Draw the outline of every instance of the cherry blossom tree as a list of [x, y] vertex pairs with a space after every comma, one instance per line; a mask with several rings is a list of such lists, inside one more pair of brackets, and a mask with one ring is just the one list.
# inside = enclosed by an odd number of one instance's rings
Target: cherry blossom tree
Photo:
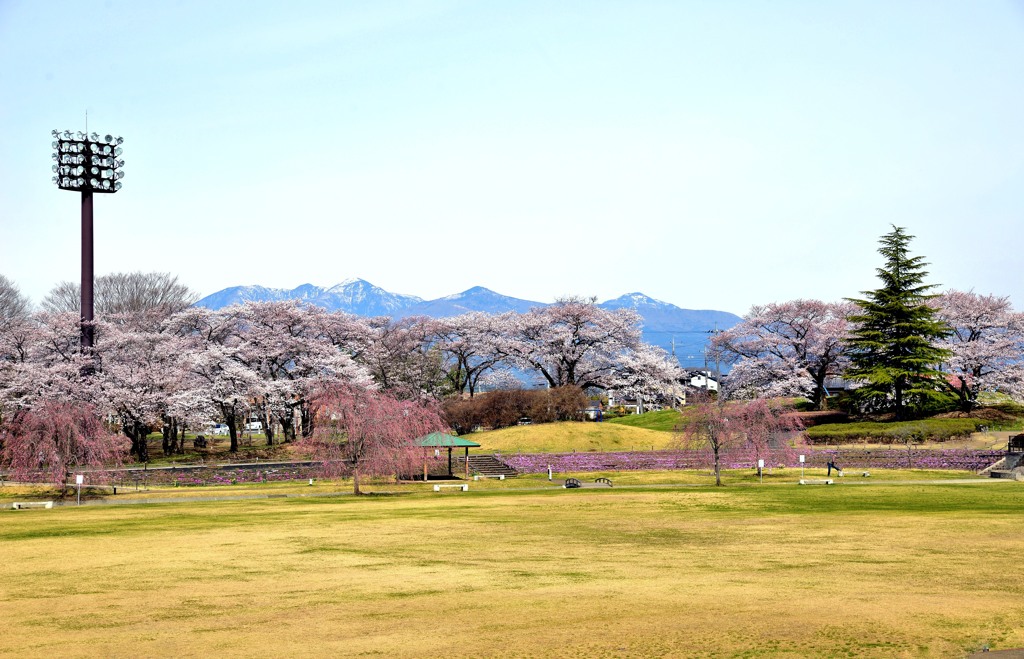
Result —
[[596, 306], [596, 299], [564, 298], [549, 306], [532, 310], [524, 314], [508, 313], [498, 318], [497, 322], [507, 329], [507, 339], [502, 348], [505, 355], [517, 365], [536, 371], [553, 387], [572, 385], [585, 389], [592, 387], [605, 388], [611, 386], [618, 361], [624, 353], [637, 349], [640, 344], [640, 316], [633, 309], [606, 310]]
[[400, 400], [390, 393], [349, 385], [331, 385], [314, 397], [318, 420], [311, 436], [302, 440], [316, 460], [320, 462], [325, 476], [351, 475], [355, 494], [360, 494], [361, 478], [365, 476], [383, 476], [415, 473], [424, 458], [424, 450], [414, 442], [417, 438], [446, 428], [436, 404], [430, 401], [418, 400]]
[[354, 362], [351, 356], [336, 345], [332, 330], [335, 326], [330, 313], [320, 308], [293, 302], [257, 302], [238, 306], [229, 310], [238, 329], [239, 344], [235, 355], [238, 360], [260, 375], [263, 381], [263, 405], [282, 427], [287, 442], [296, 437], [296, 414], [301, 435], [308, 436], [312, 433], [315, 420], [310, 397], [317, 390], [337, 384], [369, 385], [370, 377], [366, 370]]
[[[214, 311], [198, 307], [193, 307], [176, 315], [168, 321], [168, 330], [177, 337], [181, 355], [179, 366], [184, 372], [184, 384], [172, 401], [172, 405], [183, 417], [203, 421], [221, 421], [228, 427], [229, 451], [233, 453], [238, 451], [239, 422], [251, 408], [256, 407], [262, 399], [264, 391], [261, 376], [237, 355], [242, 341], [236, 315], [230, 311]], [[269, 445], [273, 443], [272, 427], [268, 423], [265, 428]]]
[[14, 319], [23, 319], [28, 317], [31, 305], [27, 297], [22, 294], [16, 284], [0, 273], [0, 332], [2, 332], [5, 324]]
[[0, 426], [0, 462], [16, 480], [29, 481], [43, 480], [62, 487], [71, 471], [83, 468], [119, 467], [128, 441], [106, 430], [90, 404], [45, 400], [32, 407], [19, 410]]
[[734, 445], [737, 435], [733, 431], [732, 425], [725, 409], [725, 401], [723, 397], [714, 397], [705, 392], [698, 392], [694, 397], [692, 405], [688, 406], [680, 432], [675, 441], [679, 445], [687, 449], [706, 450], [710, 455], [717, 486], [722, 486], [721, 473], [721, 461], [725, 452]]
[[10, 391], [15, 372], [23, 367], [29, 359], [36, 336], [36, 325], [27, 313], [27, 299], [22, 298], [12, 283], [9, 288], [5, 288], [9, 283], [0, 274], [0, 423], [4, 418], [5, 404], [10, 402]]
[[789, 440], [793, 434], [803, 429], [798, 417], [782, 405], [759, 398], [741, 402], [729, 410], [733, 429], [739, 436], [731, 458], [744, 460], [756, 468], [759, 460], [764, 460], [766, 465], [789, 464], [795, 452]]
[[950, 354], [945, 363], [945, 370], [949, 372], [944, 384], [955, 397], [961, 410], [970, 411], [978, 406], [978, 395], [983, 392], [1003, 392], [1019, 400], [1024, 396], [1024, 313], [1014, 312], [1008, 298], [953, 290], [949, 290], [936, 298], [933, 303], [938, 309], [938, 317], [953, 331], [938, 344], [949, 350]]
[[409, 317], [395, 320], [385, 317], [370, 319], [371, 347], [360, 357], [360, 363], [364, 364], [380, 387], [401, 398], [440, 397], [447, 392], [441, 350], [435, 346], [435, 320], [422, 317]]
[[775, 462], [786, 462], [791, 451], [785, 435], [799, 429], [799, 423], [795, 416], [784, 414], [782, 409], [772, 407], [762, 399], [747, 401], [727, 401], [725, 392], [714, 397], [705, 392], [699, 392], [687, 410], [675, 441], [676, 444], [685, 448], [706, 451], [713, 468], [717, 486], [722, 486], [721, 465], [723, 461], [736, 461], [751, 462], [756, 466], [758, 459]]
[[85, 402], [94, 400], [93, 383], [83, 380], [82, 371], [91, 363], [91, 358], [82, 354], [80, 347], [80, 318], [70, 313], [58, 314], [43, 312], [34, 314], [27, 320], [4, 334], [6, 339], [0, 342], [5, 347], [0, 366], [0, 406], [9, 409], [30, 408], [42, 400], [73, 402], [78, 401]]
[[737, 377], [748, 394], [765, 396], [796, 395], [808, 396], [815, 409], [821, 409], [825, 398], [825, 382], [828, 377], [841, 375], [848, 365], [844, 342], [849, 332], [848, 318], [856, 308], [851, 302], [830, 303], [814, 300], [799, 299], [793, 301], [754, 306], [739, 325], [715, 334], [711, 341], [711, 349], [721, 351], [727, 362], [736, 364], [729, 378]]
[[131, 453], [141, 462], [149, 462], [148, 435], [154, 428], [159, 428], [169, 415], [172, 395], [182, 387], [181, 346], [170, 332], [139, 328], [121, 318], [108, 316], [107, 320], [97, 321], [96, 352], [99, 356], [99, 369], [87, 380], [95, 387], [97, 398], [104, 407], [119, 418], [122, 431], [131, 441]]
[[503, 355], [501, 348], [503, 333], [496, 317], [490, 314], [475, 312], [453, 317], [435, 320], [432, 326], [434, 344], [444, 357], [443, 370], [453, 392], [460, 395], [466, 393], [472, 398], [483, 378], [496, 369], [502, 361]]
[[641, 343], [635, 350], [627, 352], [619, 357], [610, 385], [619, 397], [631, 398], [641, 402], [646, 401], [652, 402], [680, 396], [683, 391], [681, 383], [684, 373], [678, 362], [661, 348]]

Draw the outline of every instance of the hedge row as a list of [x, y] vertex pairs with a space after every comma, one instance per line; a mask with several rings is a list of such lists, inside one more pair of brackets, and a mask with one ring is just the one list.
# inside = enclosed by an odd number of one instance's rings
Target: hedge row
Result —
[[900, 443], [930, 441], [941, 442], [960, 437], [965, 437], [978, 430], [987, 423], [981, 419], [962, 418], [934, 419], [884, 423], [875, 422], [832, 424], [824, 424], [807, 428], [806, 433], [809, 442], [817, 444], [835, 444], [861, 442], [884, 443]]

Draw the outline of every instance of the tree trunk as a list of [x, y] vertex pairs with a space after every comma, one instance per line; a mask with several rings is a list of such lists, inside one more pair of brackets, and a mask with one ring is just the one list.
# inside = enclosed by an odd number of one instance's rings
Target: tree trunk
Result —
[[122, 420], [122, 429], [125, 434], [131, 441], [130, 454], [136, 457], [138, 461], [144, 463], [148, 462], [148, 449], [147, 438], [149, 427], [136, 420]]
[[178, 420], [177, 417], [165, 415], [162, 418], [163, 423], [161, 428], [162, 440], [162, 449], [165, 456], [170, 456], [177, 452], [184, 452], [178, 449], [179, 444], [178, 440], [179, 436]]
[[227, 425], [229, 431], [230, 445], [229, 452], [236, 453], [238, 449], [237, 414], [236, 410], [237, 400], [230, 403], [223, 401], [218, 403], [225, 425]]
[[361, 495], [360, 486], [360, 474], [358, 464], [354, 468], [353, 473], [354, 495]]
[[827, 376], [825, 369], [820, 369], [816, 372], [810, 372], [814, 383], [814, 389], [811, 400], [813, 410], [818, 411], [822, 410], [825, 397], [825, 388], [824, 383]]
[[896, 421], [900, 421], [905, 420], [905, 414], [903, 396], [903, 382], [898, 377], [894, 384], [894, 396], [895, 418]]
[[170, 456], [173, 452], [173, 446], [171, 436], [171, 426], [169, 417], [164, 416], [161, 428], [162, 442], [162, 451], [165, 456]]
[[233, 414], [227, 422], [229, 432], [230, 444], [229, 452], [233, 453], [238, 453], [238, 435], [235, 416]]
[[282, 431], [283, 441], [286, 443], [291, 442], [295, 437], [295, 432], [293, 423], [293, 419], [291, 415], [277, 417], [282, 427]]
[[716, 481], [716, 486], [722, 486], [720, 474], [720, 460], [719, 449], [716, 445], [713, 449], [714, 465], [714, 470]]
[[304, 401], [299, 405], [301, 429], [301, 433], [304, 438], [307, 438], [311, 436], [313, 432], [315, 423], [314, 414], [307, 402]]

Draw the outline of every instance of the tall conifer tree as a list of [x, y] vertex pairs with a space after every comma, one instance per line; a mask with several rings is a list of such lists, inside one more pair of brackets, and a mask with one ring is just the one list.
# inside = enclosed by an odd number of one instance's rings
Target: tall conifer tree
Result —
[[908, 235], [903, 228], [893, 226], [893, 231], [881, 237], [879, 251], [885, 258], [885, 266], [875, 270], [882, 282], [882, 288], [862, 292], [866, 299], [850, 299], [861, 311], [849, 318], [853, 326], [849, 343], [852, 366], [847, 375], [852, 379], [862, 381], [865, 385], [855, 391], [861, 401], [872, 406], [893, 409], [898, 420], [907, 418], [909, 406], [940, 395], [941, 378], [946, 376], [936, 368], [950, 353], [936, 345], [937, 341], [948, 334], [948, 327], [936, 317], [937, 310], [926, 303], [935, 296], [928, 293], [936, 286], [923, 283], [927, 274], [922, 256], [909, 256], [908, 245], [913, 236]]

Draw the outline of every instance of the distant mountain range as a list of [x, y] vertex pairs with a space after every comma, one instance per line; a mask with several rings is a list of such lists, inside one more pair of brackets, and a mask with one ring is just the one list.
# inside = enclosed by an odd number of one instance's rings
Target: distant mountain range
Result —
[[[416, 296], [392, 293], [360, 279], [351, 279], [328, 288], [305, 284], [291, 290], [270, 288], [256, 285], [229, 287], [197, 301], [196, 306], [216, 309], [251, 301], [301, 300], [330, 310], [368, 317], [377, 316], [405, 317], [419, 315], [437, 318], [453, 316], [475, 311], [496, 314], [514, 311], [521, 313], [547, 304], [502, 295], [483, 287], [474, 287], [460, 293], [432, 300], [424, 300]], [[710, 310], [689, 310], [652, 298], [641, 293], [630, 293], [597, 305], [606, 309], [634, 308], [643, 318], [644, 340], [676, 354], [683, 366], [697, 366], [703, 364], [703, 349], [708, 338], [715, 329], [727, 329], [740, 321], [739, 317], [729, 312]]]

